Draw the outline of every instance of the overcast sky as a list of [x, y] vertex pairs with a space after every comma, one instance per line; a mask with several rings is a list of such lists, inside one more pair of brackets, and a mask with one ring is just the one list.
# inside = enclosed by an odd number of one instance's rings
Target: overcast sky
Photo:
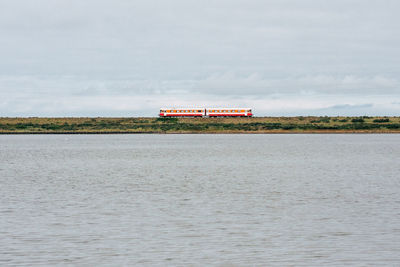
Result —
[[197, 106], [252, 107], [258, 116], [301, 115], [400, 115], [400, 0], [195, 0], [0, 0], [0, 116], [156, 116], [160, 107], [177, 106]]

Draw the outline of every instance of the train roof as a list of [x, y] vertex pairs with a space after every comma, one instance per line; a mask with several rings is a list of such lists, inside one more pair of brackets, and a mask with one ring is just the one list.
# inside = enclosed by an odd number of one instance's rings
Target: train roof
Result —
[[206, 109], [203, 107], [161, 107], [163, 108], [159, 108], [162, 109]]
[[159, 109], [250, 109], [252, 108], [244, 107], [206, 107], [208, 108], [200, 107], [163, 107]]
[[244, 107], [209, 107], [207, 108], [205, 109], [250, 109], [252, 108]]

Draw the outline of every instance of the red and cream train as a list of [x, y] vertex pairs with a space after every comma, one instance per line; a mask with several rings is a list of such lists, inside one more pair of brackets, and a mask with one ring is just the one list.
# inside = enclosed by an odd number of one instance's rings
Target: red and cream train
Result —
[[161, 108], [159, 115], [161, 117], [252, 117], [252, 110], [249, 108]]

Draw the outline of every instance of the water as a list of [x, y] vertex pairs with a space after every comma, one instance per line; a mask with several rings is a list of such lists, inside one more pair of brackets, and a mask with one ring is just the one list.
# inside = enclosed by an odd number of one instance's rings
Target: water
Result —
[[17, 136], [0, 136], [0, 265], [94, 265], [249, 266], [305, 266], [348, 265], [357, 266], [400, 266], [400, 135], [21, 135]]

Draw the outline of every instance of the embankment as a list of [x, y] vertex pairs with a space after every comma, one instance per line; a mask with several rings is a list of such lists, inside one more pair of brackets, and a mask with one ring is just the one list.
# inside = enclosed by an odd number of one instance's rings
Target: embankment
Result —
[[134, 117], [114, 118], [40, 118], [36, 117], [26, 118], [0, 118], [0, 134], [122, 134], [145, 133], [167, 133], [171, 134], [182, 133], [227, 133], [231, 134], [240, 133], [400, 133], [400, 117], [371, 117], [367, 116], [359, 117], [313, 117], [265, 117], [243, 118], [157, 118]]

